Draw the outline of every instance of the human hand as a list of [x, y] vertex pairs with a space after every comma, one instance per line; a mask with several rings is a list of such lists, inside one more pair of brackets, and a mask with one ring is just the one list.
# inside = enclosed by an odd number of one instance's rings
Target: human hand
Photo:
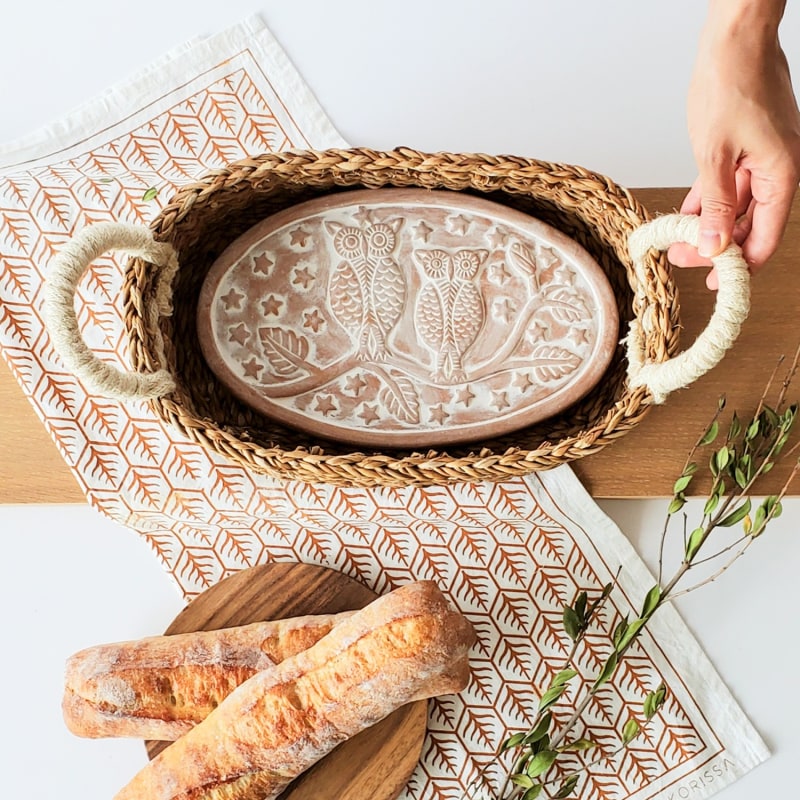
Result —
[[[709, 21], [703, 33], [688, 96], [689, 132], [700, 174], [684, 201], [680, 212], [700, 215], [700, 241], [697, 249], [685, 244], [672, 245], [668, 258], [677, 266], [712, 266], [709, 257], [719, 254], [732, 240], [741, 245], [751, 272], [762, 266], [778, 248], [800, 178], [800, 115], [792, 88], [787, 61], [778, 41], [777, 28], [784, 3], [765, 0], [756, 19], [743, 19], [731, 10], [740, 4], [729, 1], [711, 6]], [[708, 288], [717, 288], [716, 274], [712, 270], [707, 279]], [[767, 9], [778, 14], [769, 20]]]

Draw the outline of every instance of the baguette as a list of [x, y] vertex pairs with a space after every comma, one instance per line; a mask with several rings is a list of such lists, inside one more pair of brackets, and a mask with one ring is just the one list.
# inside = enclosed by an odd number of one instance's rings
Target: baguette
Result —
[[101, 645], [80, 651], [67, 659], [62, 710], [67, 727], [76, 735], [91, 738], [114, 736], [172, 741], [180, 737], [200, 722], [234, 689], [258, 671], [272, 666], [312, 645], [353, 612], [345, 612], [337, 615], [306, 616], [209, 631], [146, 638], [142, 640]]
[[433, 582], [410, 583], [380, 598], [342, 622], [310, 648], [250, 678], [230, 694], [206, 719], [148, 763], [116, 796], [116, 800], [273, 800], [292, 780], [348, 738], [373, 725], [404, 704], [438, 694], [459, 692], [469, 680], [468, 650], [475, 641], [474, 629], [462, 615], [451, 609]]

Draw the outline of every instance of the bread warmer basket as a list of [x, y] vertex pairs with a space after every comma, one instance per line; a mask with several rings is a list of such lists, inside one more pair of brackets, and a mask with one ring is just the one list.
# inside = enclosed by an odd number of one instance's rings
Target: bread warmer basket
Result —
[[[409, 149], [382, 152], [360, 149], [271, 153], [241, 160], [180, 189], [147, 228], [111, 223], [89, 226], [67, 243], [51, 265], [44, 301], [48, 328], [57, 352], [91, 392], [125, 399], [145, 399], [156, 416], [188, 438], [248, 470], [288, 480], [351, 486], [405, 486], [500, 480], [548, 469], [590, 455], [632, 430], [652, 406], [676, 388], [687, 385], [716, 364], [734, 340], [748, 309], [747, 269], [735, 245], [713, 260], [721, 278], [716, 306], [707, 327], [690, 348], [678, 355], [679, 307], [676, 288], [663, 252], [673, 241], [697, 242], [698, 218], [670, 214], [653, 220], [629, 192], [605, 177], [582, 168], [518, 157], [444, 153], [428, 154]], [[585, 396], [558, 415], [516, 431], [482, 441], [429, 450], [364, 448], [319, 438], [254, 412], [222, 385], [203, 359], [195, 329], [200, 288], [213, 262], [230, 243], [266, 217], [305, 201], [344, 190], [407, 187], [461, 192], [483, 197], [544, 221], [580, 244], [599, 263], [613, 290], [619, 316], [619, 343], [603, 378]], [[81, 276], [95, 258], [110, 249], [131, 254], [124, 278], [124, 324], [130, 346], [131, 370], [125, 373], [99, 360], [81, 339], [74, 309], [74, 293]]]

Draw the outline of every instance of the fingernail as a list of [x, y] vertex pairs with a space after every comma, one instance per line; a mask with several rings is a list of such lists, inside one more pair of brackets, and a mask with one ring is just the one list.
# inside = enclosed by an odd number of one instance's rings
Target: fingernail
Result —
[[708, 258], [712, 257], [718, 254], [720, 250], [721, 241], [721, 237], [719, 233], [710, 231], [701, 231], [699, 236], [698, 253], [701, 257]]

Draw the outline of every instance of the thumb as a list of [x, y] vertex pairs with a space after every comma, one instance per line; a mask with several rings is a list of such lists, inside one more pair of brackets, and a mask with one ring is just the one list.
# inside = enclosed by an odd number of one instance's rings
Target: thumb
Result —
[[701, 257], [713, 257], [723, 251], [730, 243], [736, 218], [737, 198], [735, 177], [736, 169], [735, 161], [725, 158], [717, 158], [700, 170], [701, 200], [700, 229], [698, 252]]

